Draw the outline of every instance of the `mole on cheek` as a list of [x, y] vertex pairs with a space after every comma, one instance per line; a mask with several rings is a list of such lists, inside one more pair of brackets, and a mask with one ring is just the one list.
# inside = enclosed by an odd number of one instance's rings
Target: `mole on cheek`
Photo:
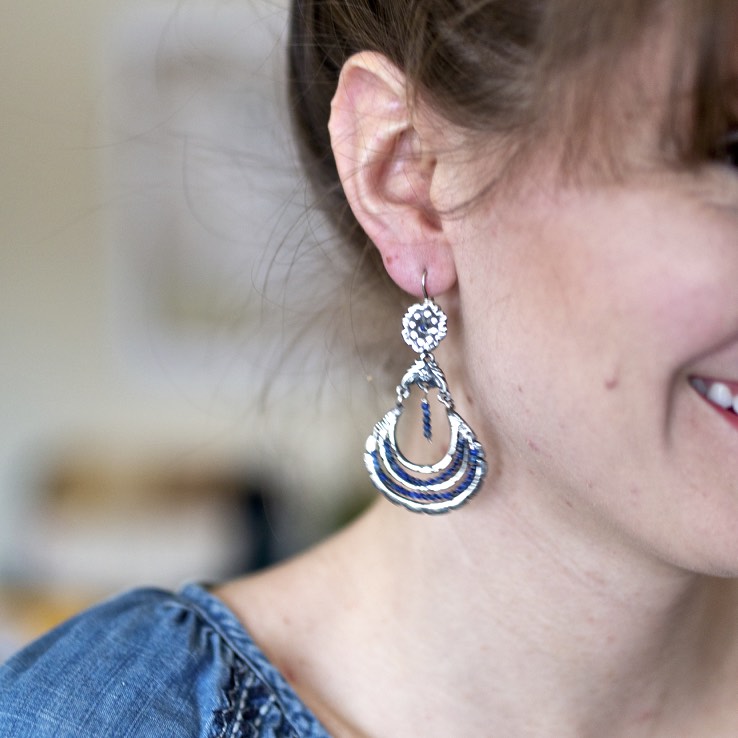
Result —
[[617, 388], [619, 384], [619, 378], [616, 376], [605, 379], [604, 384], [605, 388], [609, 391], [611, 391]]

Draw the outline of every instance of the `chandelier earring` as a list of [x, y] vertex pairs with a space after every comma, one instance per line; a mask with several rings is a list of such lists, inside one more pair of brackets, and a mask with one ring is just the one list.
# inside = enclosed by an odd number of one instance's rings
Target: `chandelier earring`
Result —
[[[420, 356], [406, 372], [397, 388], [397, 403], [375, 426], [365, 445], [364, 460], [372, 482], [390, 501], [414, 512], [437, 514], [452, 510], [467, 502], [481, 486], [487, 470], [484, 451], [471, 428], [456, 411], [445, 377], [432, 352], [447, 334], [447, 316], [426, 292], [426, 271], [421, 279], [424, 301], [410, 306], [402, 321], [404, 342]], [[445, 411], [450, 431], [449, 449], [440, 460], [430, 465], [413, 463], [400, 452], [397, 440], [397, 423], [414, 386], [421, 390], [422, 432], [427, 441], [433, 440], [429, 392], [435, 389], [438, 401]]]

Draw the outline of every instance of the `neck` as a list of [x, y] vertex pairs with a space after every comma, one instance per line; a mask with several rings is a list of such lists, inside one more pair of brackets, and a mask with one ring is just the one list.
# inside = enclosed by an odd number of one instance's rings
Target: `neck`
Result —
[[[690, 715], [698, 722], [712, 704], [731, 651], [711, 652], [708, 643], [730, 643], [715, 633], [716, 613], [736, 611], [718, 580], [691, 575], [605, 546], [586, 546], [570, 532], [537, 525], [535, 511], [515, 508], [512, 496], [498, 495], [442, 518], [417, 517], [382, 502], [336, 544], [347, 543], [347, 597], [364, 617], [349, 619], [347, 638], [372, 644], [367, 659], [378, 658], [368, 671], [374, 674], [384, 672], [388, 683], [397, 679], [397, 705], [385, 713], [393, 716], [394, 734], [450, 734], [459, 729], [459, 699], [463, 698], [462, 718], [470, 725], [463, 734], [615, 736], [649, 734], [683, 735]], [[435, 705], [430, 723], [418, 733], [417, 720], [429, 703]], [[395, 717], [413, 714], [413, 723], [399, 729]], [[386, 654], [403, 655], [386, 662]]]

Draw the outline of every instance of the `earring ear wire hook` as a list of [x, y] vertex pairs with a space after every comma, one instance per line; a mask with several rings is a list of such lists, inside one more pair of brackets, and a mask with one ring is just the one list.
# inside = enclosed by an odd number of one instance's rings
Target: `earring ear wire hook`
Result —
[[430, 299], [429, 298], [426, 288], [427, 269], [424, 269], [421, 280], [422, 290], [425, 301], [426, 300]]

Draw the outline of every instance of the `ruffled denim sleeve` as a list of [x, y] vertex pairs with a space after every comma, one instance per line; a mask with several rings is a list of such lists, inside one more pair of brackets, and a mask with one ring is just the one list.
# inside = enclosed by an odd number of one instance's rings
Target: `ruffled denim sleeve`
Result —
[[74, 618], [26, 648], [0, 668], [0, 737], [14, 738], [328, 738], [328, 734], [257, 647], [230, 611], [219, 600], [200, 587], [191, 584], [178, 594], [153, 589], [137, 590], [112, 600]]

